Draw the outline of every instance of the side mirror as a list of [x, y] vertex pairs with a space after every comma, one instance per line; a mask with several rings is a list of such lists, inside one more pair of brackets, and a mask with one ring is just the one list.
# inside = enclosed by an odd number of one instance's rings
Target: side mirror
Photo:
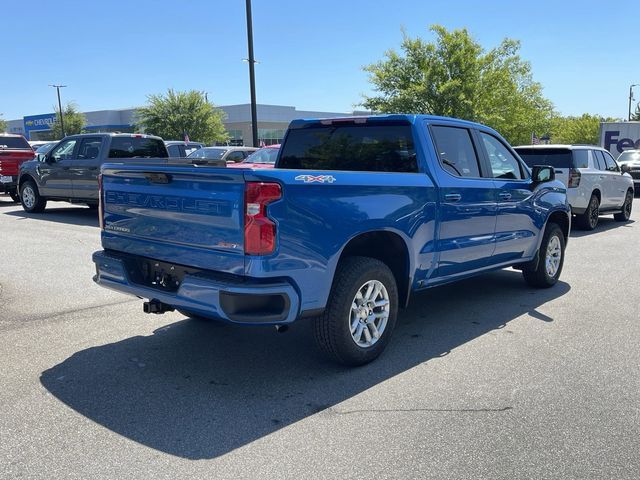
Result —
[[550, 181], [555, 180], [555, 170], [552, 166], [537, 165], [532, 168], [532, 179], [534, 183], [541, 183]]
[[622, 174], [627, 173], [631, 171], [631, 168], [629, 164], [625, 163], [620, 166], [620, 167]]

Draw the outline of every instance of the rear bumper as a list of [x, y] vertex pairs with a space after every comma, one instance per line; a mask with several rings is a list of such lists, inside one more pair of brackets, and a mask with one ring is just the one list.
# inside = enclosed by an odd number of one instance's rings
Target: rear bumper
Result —
[[11, 180], [7, 182], [0, 182], [0, 193], [7, 193], [15, 191], [17, 191], [18, 180], [18, 176], [15, 175], [11, 176], [4, 176], [0, 173], [0, 177], [5, 179], [9, 177], [11, 178]]
[[218, 319], [232, 323], [251, 325], [273, 325], [291, 323], [298, 317], [300, 302], [296, 289], [287, 280], [271, 280], [267, 282], [261, 280], [228, 275], [202, 274], [185, 274], [176, 291], [166, 291], [132, 282], [122, 256], [103, 251], [93, 253], [93, 260], [96, 266], [95, 282], [101, 286], [139, 297], [158, 301], [180, 310], [188, 311], [201, 316]]

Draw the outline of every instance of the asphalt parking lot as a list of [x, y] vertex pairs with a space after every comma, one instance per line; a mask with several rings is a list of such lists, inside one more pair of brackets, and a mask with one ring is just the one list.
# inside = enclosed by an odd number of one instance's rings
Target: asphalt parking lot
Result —
[[96, 214], [86, 208], [52, 202], [45, 213], [30, 215], [0, 196], [0, 478], [439, 478], [621, 478], [637, 479], [640, 471], [640, 267], [640, 199], [635, 199], [633, 221], [623, 225], [603, 216], [596, 232], [572, 232], [561, 282], [549, 291], [528, 288], [517, 271], [504, 270], [418, 295], [403, 314], [391, 345], [377, 362], [354, 370], [328, 364], [315, 350], [305, 322], [280, 335], [271, 328], [246, 329], [187, 319], [176, 312], [155, 317], [142, 313], [142, 301], [94, 286], [91, 253], [100, 248]]

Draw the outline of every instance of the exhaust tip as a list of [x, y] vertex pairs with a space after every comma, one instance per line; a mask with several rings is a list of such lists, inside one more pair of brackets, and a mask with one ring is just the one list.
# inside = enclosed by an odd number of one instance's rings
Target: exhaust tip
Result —
[[288, 331], [289, 327], [288, 325], [277, 325], [275, 326], [277, 333], [284, 333]]

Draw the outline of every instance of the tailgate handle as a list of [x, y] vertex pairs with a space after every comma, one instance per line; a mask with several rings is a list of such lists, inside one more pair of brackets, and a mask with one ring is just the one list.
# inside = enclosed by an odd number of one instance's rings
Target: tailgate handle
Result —
[[170, 183], [171, 179], [170, 175], [163, 173], [149, 172], [144, 174], [145, 178], [150, 182], [153, 183], [162, 184], [166, 184]]

